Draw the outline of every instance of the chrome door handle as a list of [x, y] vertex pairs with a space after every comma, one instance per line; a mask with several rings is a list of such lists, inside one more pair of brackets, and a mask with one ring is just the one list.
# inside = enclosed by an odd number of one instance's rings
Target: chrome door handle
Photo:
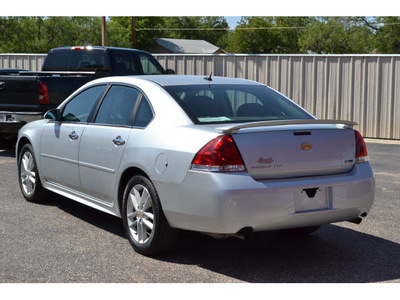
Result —
[[113, 143], [118, 146], [123, 145], [124, 145], [126, 141], [121, 138], [121, 136], [117, 136], [114, 140], [113, 138]]
[[69, 138], [72, 140], [75, 140], [79, 138], [79, 135], [75, 133], [77, 132], [74, 131], [69, 134]]

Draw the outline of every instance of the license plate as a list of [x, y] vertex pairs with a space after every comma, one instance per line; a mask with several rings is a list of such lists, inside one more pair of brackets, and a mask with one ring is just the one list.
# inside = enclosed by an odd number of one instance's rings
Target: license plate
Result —
[[0, 121], [6, 121], [6, 114], [4, 113], [0, 113]]
[[314, 188], [298, 190], [295, 193], [295, 204], [296, 212], [301, 212], [319, 210], [329, 209], [331, 201], [330, 197], [332, 195], [330, 186], [326, 188]]

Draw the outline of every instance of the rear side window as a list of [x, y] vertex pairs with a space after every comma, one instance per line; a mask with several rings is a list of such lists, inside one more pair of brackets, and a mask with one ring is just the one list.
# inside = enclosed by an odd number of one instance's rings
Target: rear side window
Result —
[[95, 123], [109, 124], [124, 125], [129, 125], [133, 109], [137, 101], [140, 92], [136, 89], [124, 86], [112, 86], [105, 97], [101, 105], [95, 120]]
[[83, 91], [67, 103], [63, 110], [62, 117], [62, 121], [73, 122], [87, 122], [89, 118], [91, 112], [95, 104], [102, 93], [105, 87], [104, 85], [99, 85], [101, 86], [96, 86]]
[[244, 122], [267, 121], [291, 119], [314, 119], [311, 115], [283, 96], [271, 89], [265, 86], [247, 85], [196, 85], [194, 86], [167, 86], [165, 88], [176, 100], [195, 123], [227, 123]]
[[142, 98], [137, 112], [136, 115], [134, 123], [134, 126], [141, 127], [146, 127], [150, 122], [153, 118], [153, 112], [149, 104], [145, 99], [146, 98]]

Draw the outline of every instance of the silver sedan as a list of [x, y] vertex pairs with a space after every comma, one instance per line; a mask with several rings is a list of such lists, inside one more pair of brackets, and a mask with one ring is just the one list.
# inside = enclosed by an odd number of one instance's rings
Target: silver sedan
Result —
[[216, 77], [160, 75], [156, 76], [114, 77], [98, 79], [83, 86], [62, 103], [58, 108], [47, 112], [43, 119], [29, 123], [20, 130], [16, 150], [21, 191], [27, 201], [36, 202], [51, 196], [51, 191], [99, 210], [122, 218], [125, 233], [133, 248], [141, 254], [149, 255], [169, 249], [178, 237], [179, 229], [202, 232], [218, 238], [231, 236], [246, 237], [257, 231], [286, 230], [300, 234], [310, 233], [323, 224], [341, 221], [360, 222], [369, 212], [374, 201], [375, 183], [364, 141], [360, 133], [352, 129], [355, 123], [348, 121], [320, 120], [283, 95], [264, 85], [246, 80]]

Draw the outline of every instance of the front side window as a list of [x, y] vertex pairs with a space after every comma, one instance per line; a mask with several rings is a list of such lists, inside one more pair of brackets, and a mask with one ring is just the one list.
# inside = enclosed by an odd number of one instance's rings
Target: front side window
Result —
[[95, 123], [108, 124], [125, 125], [129, 125], [132, 112], [137, 100], [140, 93], [138, 90], [129, 87], [123, 86], [112, 86], [105, 97], [101, 105], [95, 120]]
[[312, 116], [280, 94], [265, 86], [247, 85], [200, 85], [190, 86], [167, 86], [165, 88], [191, 118], [196, 124], [230, 123], [283, 120], [292, 119], [313, 119]]
[[69, 122], [87, 122], [89, 118], [91, 112], [95, 104], [102, 93], [104, 89], [105, 85], [99, 85], [101, 86], [96, 86], [85, 90], [76, 96], [70, 101], [66, 105], [63, 110], [62, 115], [62, 120]]

